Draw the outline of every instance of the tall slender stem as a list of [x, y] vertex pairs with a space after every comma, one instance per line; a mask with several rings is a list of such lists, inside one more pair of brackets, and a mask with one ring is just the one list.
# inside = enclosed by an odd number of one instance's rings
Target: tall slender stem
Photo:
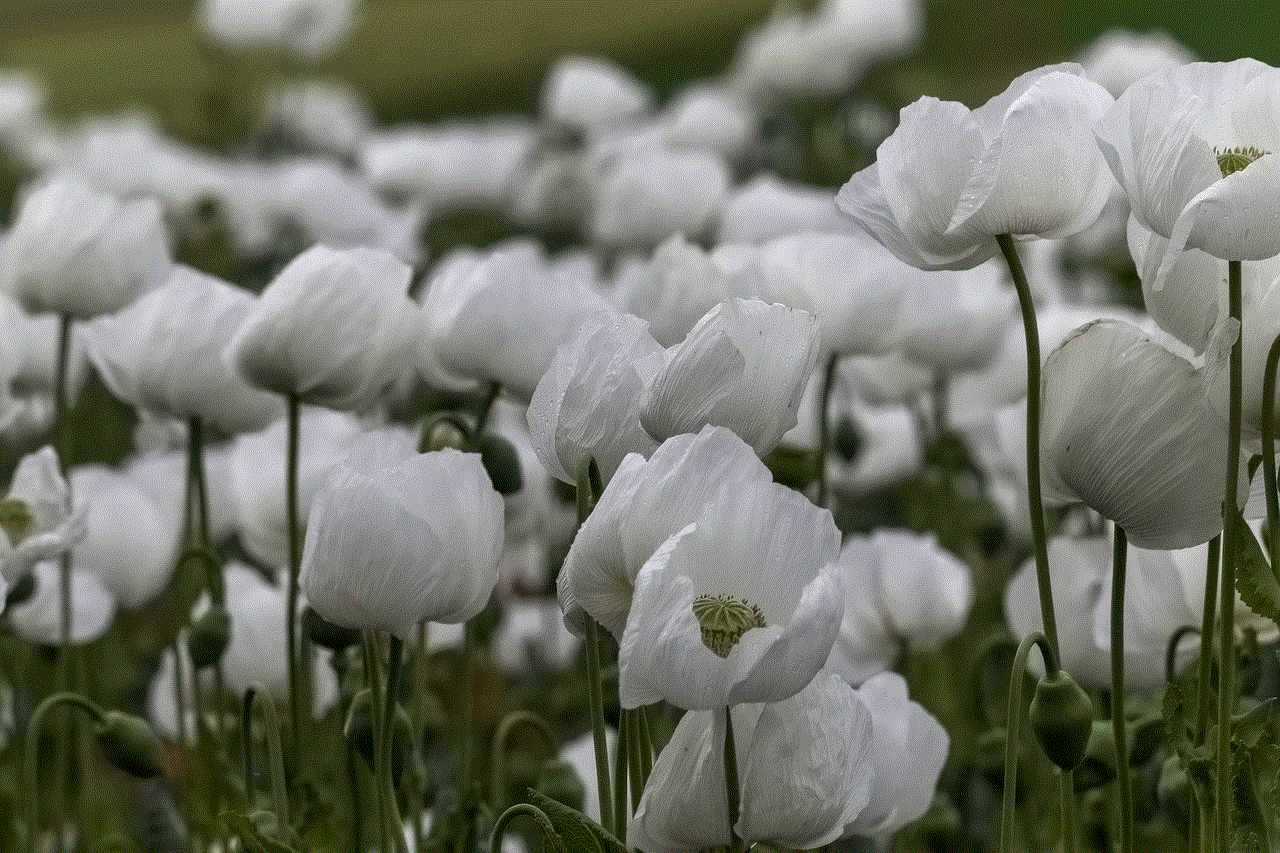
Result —
[[[1218, 741], [1215, 759], [1217, 794], [1216, 834], [1220, 851], [1227, 851], [1230, 838], [1231, 810], [1227, 805], [1231, 802], [1230, 725], [1235, 698], [1234, 674], [1235, 664], [1234, 631], [1236, 527], [1239, 455], [1242, 423], [1242, 329], [1230, 352], [1228, 436], [1225, 485], [1223, 551], [1219, 589], [1219, 648], [1220, 662], [1218, 707], [1217, 711]], [[1228, 300], [1229, 316], [1239, 322], [1242, 316], [1242, 267], [1240, 261], [1228, 261]]]
[[626, 831], [630, 813], [627, 797], [628, 785], [628, 774], [632, 718], [629, 710], [621, 710], [619, 718], [613, 769], [614, 824], [612, 830], [619, 841], [626, 842]]
[[[60, 314], [57, 358], [54, 395], [54, 438], [61, 471], [65, 478], [69, 465], [69, 446], [72, 433], [68, 423], [68, 395], [67, 390], [72, 319], [68, 313]], [[59, 689], [66, 691], [70, 688], [70, 668], [68, 658], [70, 654], [73, 616], [71, 589], [72, 558], [69, 550], [63, 553], [60, 562], [60, 584], [61, 646], [59, 662]]]
[[370, 691], [370, 700], [369, 711], [373, 726], [373, 759], [374, 799], [377, 814], [379, 846], [381, 853], [388, 853], [389, 836], [388, 829], [388, 816], [381, 788], [382, 784], [381, 751], [383, 717], [381, 711], [383, 700], [383, 691], [381, 673], [381, 659], [374, 631], [367, 630], [362, 633], [362, 647], [364, 655], [366, 680]]
[[1280, 362], [1280, 337], [1276, 337], [1269, 348], [1264, 372], [1262, 402], [1261, 437], [1262, 445], [1262, 465], [1270, 546], [1269, 555], [1273, 568], [1280, 564], [1280, 498], [1277, 494], [1277, 475], [1275, 459], [1275, 390], [1277, 367]]
[[1116, 525], [1114, 535], [1110, 624], [1111, 646], [1111, 711], [1117, 761], [1117, 784], [1120, 796], [1120, 853], [1130, 853], [1133, 849], [1132, 787], [1130, 776], [1124, 708], [1124, 636], [1123, 632], [1127, 537], [1122, 527]]
[[996, 238], [1006, 261], [1018, 295], [1025, 335], [1027, 354], [1027, 433], [1026, 444], [1029, 510], [1044, 634], [1056, 655], [1059, 645], [1049, 569], [1041, 489], [1040, 454], [1041, 364], [1039, 333], [1034, 303], [1027, 279], [1011, 236], [1002, 234]]
[[302, 731], [300, 700], [301, 696], [300, 675], [298, 661], [299, 647], [297, 611], [300, 564], [298, 501], [298, 474], [300, 431], [300, 406], [298, 397], [291, 393], [287, 398], [286, 518], [288, 538], [289, 578], [286, 599], [286, 658], [290, 703], [290, 721], [292, 733], [292, 754], [295, 773], [300, 767]]
[[495, 811], [501, 809], [504, 805], [507, 781], [506, 766], [507, 744], [513, 731], [520, 725], [527, 725], [538, 732], [542, 738], [550, 757], [554, 757], [559, 751], [559, 744], [550, 726], [544, 718], [530, 711], [518, 710], [510, 713], [500, 721], [492, 740], [490, 766], [491, 772], [490, 805]]
[[398, 695], [403, 656], [403, 641], [398, 637], [392, 634], [390, 642], [387, 682], [382, 712], [383, 720], [379, 745], [381, 774], [379, 779], [380, 795], [384, 798], [385, 809], [392, 832], [392, 850], [404, 851], [405, 845], [396, 797], [396, 782], [391, 752], [396, 724]]
[[585, 644], [586, 652], [589, 713], [592, 723], [594, 751], [597, 774], [600, 820], [602, 826], [612, 826], [613, 805], [609, 772], [609, 758], [605, 730], [598, 631], [598, 624], [588, 615], [587, 620]]
[[829, 413], [830, 401], [837, 374], [837, 368], [841, 355], [833, 352], [827, 359], [823, 374], [817, 411], [818, 443], [818, 453], [816, 477], [816, 491], [815, 501], [818, 507], [826, 507], [828, 492], [826, 465], [831, 443], [831, 427], [829, 421]]
[[1077, 835], [1077, 825], [1078, 821], [1074, 787], [1074, 771], [1059, 773], [1063, 853], [1077, 853], [1079, 846]]
[[280, 724], [274, 701], [261, 685], [253, 684], [246, 691], [242, 702], [241, 719], [244, 756], [245, 789], [251, 806], [253, 798], [253, 776], [252, 712], [255, 705], [264, 718], [263, 727], [268, 753], [268, 770], [271, 786], [272, 799], [280, 827], [290, 826], [289, 802], [285, 782], [282, 750], [280, 744]]
[[1213, 633], [1216, 611], [1216, 598], [1219, 574], [1222, 538], [1220, 534], [1209, 541], [1206, 559], [1206, 584], [1201, 626], [1201, 648], [1199, 662], [1199, 676], [1197, 688], [1196, 728], [1202, 737], [1208, 730], [1209, 702], [1209, 685], [1212, 665]]
[[1057, 655], [1043, 634], [1033, 633], [1021, 641], [1015, 653], [1010, 674], [1005, 730], [1006, 734], [1004, 771], [1004, 791], [1002, 800], [999, 848], [1000, 853], [1010, 853], [1013, 835], [1015, 810], [1014, 800], [1017, 778], [1017, 753], [1021, 737], [1022, 721], [1025, 714], [1022, 706], [1023, 686], [1027, 658], [1033, 646], [1040, 646], [1046, 673], [1053, 676], [1058, 670]]
[[39, 738], [43, 720], [53, 708], [61, 704], [71, 705], [85, 712], [96, 722], [101, 722], [104, 716], [102, 710], [96, 705], [78, 694], [67, 692], [59, 692], [45, 699], [36, 709], [28, 722], [23, 753], [24, 767], [23, 779], [28, 789], [24, 801], [27, 807], [28, 840], [32, 849], [38, 848], [37, 841], [39, 823], [40, 775], [35, 768], [39, 744]]
[[464, 666], [462, 690], [462, 748], [459, 767], [459, 793], [464, 797], [471, 786], [473, 777], [475, 742], [475, 683], [477, 643], [474, 620], [470, 620], [464, 626]]

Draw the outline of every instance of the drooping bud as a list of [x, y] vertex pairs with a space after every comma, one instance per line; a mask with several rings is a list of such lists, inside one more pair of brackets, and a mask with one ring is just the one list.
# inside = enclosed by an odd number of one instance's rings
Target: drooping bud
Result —
[[33, 572], [27, 572], [18, 578], [15, 583], [11, 585], [5, 598], [4, 610], [18, 606], [30, 600], [37, 590], [38, 583]]
[[478, 438], [477, 447], [483, 465], [496, 491], [503, 495], [509, 495], [519, 491], [524, 483], [518, 454], [511, 442], [502, 436], [491, 433], [484, 433]]
[[164, 749], [159, 739], [150, 725], [138, 717], [111, 710], [105, 714], [95, 731], [100, 747], [111, 762], [121, 769], [141, 779], [164, 775], [165, 756]]
[[1086, 791], [1107, 784], [1116, 777], [1118, 768], [1116, 745], [1112, 723], [1108, 720], [1094, 720], [1085, 756], [1076, 775], [1076, 791]]
[[194, 667], [198, 670], [213, 666], [220, 661], [230, 642], [231, 628], [229, 615], [225, 607], [215, 604], [192, 624], [187, 639], [187, 650]]
[[1054, 765], [1064, 772], [1074, 770], [1085, 758], [1093, 728], [1094, 712], [1092, 703], [1085, 691], [1064, 671], [1060, 671], [1039, 680], [1030, 706], [1029, 719], [1033, 730], [1041, 746]]
[[341, 652], [360, 640], [361, 635], [360, 631], [335, 624], [326, 620], [308, 605], [304, 610], [301, 618], [304, 632], [311, 642], [336, 653]]

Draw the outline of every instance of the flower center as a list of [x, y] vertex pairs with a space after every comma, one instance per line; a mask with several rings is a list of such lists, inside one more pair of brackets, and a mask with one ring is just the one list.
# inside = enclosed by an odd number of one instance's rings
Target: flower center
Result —
[[765, 627], [764, 615], [758, 606], [748, 601], [723, 594], [719, 595], [703, 594], [693, 601], [692, 610], [701, 627], [701, 634], [704, 644], [721, 658], [726, 658], [737, 642], [746, 632], [754, 628]]
[[1270, 153], [1254, 147], [1241, 147], [1229, 148], [1222, 150], [1214, 149], [1223, 178], [1240, 171], [1266, 154]]
[[11, 498], [0, 500], [0, 530], [7, 538], [11, 547], [17, 547], [29, 534], [33, 525], [33, 520], [27, 506], [21, 501]]

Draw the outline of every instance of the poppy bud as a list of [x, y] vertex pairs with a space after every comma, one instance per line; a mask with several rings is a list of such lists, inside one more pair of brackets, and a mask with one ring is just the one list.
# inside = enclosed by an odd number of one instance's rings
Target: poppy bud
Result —
[[193, 623], [187, 638], [187, 650], [195, 669], [203, 669], [216, 664], [220, 661], [230, 642], [230, 618], [225, 608], [219, 605], [214, 605]]
[[1092, 703], [1085, 691], [1064, 671], [1039, 679], [1030, 707], [1029, 717], [1032, 728], [1047, 756], [1062, 772], [1069, 772], [1079, 766], [1085, 757], [1093, 727], [1094, 716]]
[[95, 732], [101, 748], [111, 762], [121, 769], [139, 778], [148, 778], [162, 775], [164, 771], [165, 756], [163, 747], [151, 726], [136, 716], [111, 711], [104, 715]]
[[478, 437], [477, 443], [481, 461], [496, 491], [503, 495], [513, 494], [522, 488], [523, 478], [517, 451], [509, 440], [497, 434], [486, 433]]

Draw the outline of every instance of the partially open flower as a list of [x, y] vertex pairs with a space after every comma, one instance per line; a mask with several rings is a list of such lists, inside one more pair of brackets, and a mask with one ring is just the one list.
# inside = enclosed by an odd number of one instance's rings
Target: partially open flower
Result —
[[60, 472], [58, 458], [52, 447], [46, 447], [23, 458], [16, 469], [8, 494], [0, 503], [0, 578], [10, 584], [39, 561], [52, 560], [69, 550], [85, 536], [85, 509], [83, 505], [74, 510], [68, 485]]
[[819, 348], [817, 320], [810, 313], [756, 300], [730, 299], [708, 312], [682, 343], [668, 351], [667, 360], [644, 393], [640, 414], [641, 424], [659, 441], [710, 424], [728, 427], [762, 453], [774, 448], [785, 432], [796, 425], [796, 413]]
[[1094, 222], [1107, 200], [1112, 185], [1092, 134], [1093, 125], [1114, 101], [1106, 91], [1084, 77], [1079, 65], [1065, 64], [1037, 69], [1020, 76], [1003, 92], [973, 112], [961, 104], [924, 97], [902, 110], [900, 125], [878, 149], [876, 163], [858, 173], [839, 191], [839, 207], [905, 262], [922, 269], [966, 269], [985, 261], [998, 251], [995, 235], [1030, 234], [1056, 238], [1076, 233]]

